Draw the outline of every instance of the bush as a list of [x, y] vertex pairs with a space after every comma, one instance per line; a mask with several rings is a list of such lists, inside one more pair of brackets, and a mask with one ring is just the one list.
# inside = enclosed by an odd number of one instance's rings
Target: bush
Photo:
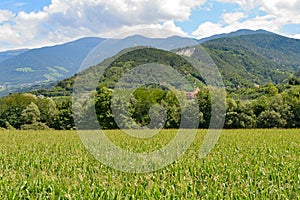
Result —
[[51, 130], [46, 124], [39, 122], [34, 122], [36, 123], [29, 124], [25, 124], [21, 126], [21, 130]]
[[282, 116], [278, 112], [271, 110], [273, 111], [268, 111], [270, 110], [266, 111], [265, 111], [260, 114], [257, 121], [258, 125], [258, 128], [282, 128], [287, 124], [286, 120], [282, 119]]

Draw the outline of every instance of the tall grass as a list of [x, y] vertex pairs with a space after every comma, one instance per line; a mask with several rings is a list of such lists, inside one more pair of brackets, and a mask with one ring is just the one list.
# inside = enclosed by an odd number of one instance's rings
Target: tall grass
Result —
[[[68, 131], [0, 131], [0, 199], [160, 199], [164, 198], [169, 199], [300, 199], [300, 130], [225, 130], [216, 146], [205, 159], [198, 158], [198, 150], [205, 134], [205, 130], [199, 130], [196, 139], [184, 156], [166, 168], [149, 174], [132, 174], [114, 170], [100, 163], [89, 154], [81, 142], [76, 132]], [[107, 136], [119, 146], [132, 151], [145, 152], [159, 148], [171, 140], [174, 135], [174, 131], [170, 130], [162, 133], [149, 141], [132, 139], [118, 131], [106, 131]]]

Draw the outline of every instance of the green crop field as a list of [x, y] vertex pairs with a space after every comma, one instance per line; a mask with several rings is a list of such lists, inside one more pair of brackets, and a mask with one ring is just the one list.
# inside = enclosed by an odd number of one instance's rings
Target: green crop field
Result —
[[[204, 159], [198, 157], [198, 150], [205, 134], [205, 130], [200, 130], [194, 142], [183, 157], [167, 167], [152, 173], [144, 174], [135, 174], [118, 171], [105, 166], [95, 159], [87, 151], [75, 131], [0, 131], [0, 199], [300, 199], [300, 130], [224, 130], [217, 144], [210, 154]], [[131, 151], [147, 152], [161, 147], [170, 141], [175, 134], [175, 130], [167, 130], [154, 137], [148, 141], [132, 139], [119, 131], [106, 131], [107, 136], [116, 144]]]

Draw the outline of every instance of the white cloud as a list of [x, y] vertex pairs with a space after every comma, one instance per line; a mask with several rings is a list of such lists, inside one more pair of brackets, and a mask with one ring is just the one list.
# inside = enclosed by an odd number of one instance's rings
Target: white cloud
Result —
[[239, 21], [244, 18], [247, 18], [247, 15], [245, 13], [239, 12], [236, 12], [232, 13], [225, 13], [221, 16], [223, 20], [226, 24], [231, 24]]
[[2, 23], [6, 21], [11, 20], [15, 15], [14, 13], [8, 10], [0, 10], [0, 23]]
[[143, 24], [132, 26], [128, 26], [121, 28], [116, 31], [107, 32], [103, 35], [104, 34], [100, 35], [105, 38], [123, 38], [134, 35], [141, 35], [152, 38], [163, 38], [173, 36], [175, 35], [184, 37], [188, 37], [188, 33], [184, 32], [181, 28], [175, 25], [174, 21], [166, 21], [165, 23], [161, 24]]
[[218, 23], [206, 22], [202, 24], [198, 27], [198, 29], [193, 32], [192, 35], [200, 39], [201, 38], [208, 37], [215, 34], [221, 33], [222, 29], [223, 29], [222, 24]]
[[262, 0], [216, 0], [219, 2], [228, 3], [237, 4], [242, 8], [248, 10], [252, 9], [259, 5], [259, 2]]
[[[276, 0], [216, 0], [219, 2], [238, 4], [242, 10], [242, 12], [229, 13], [225, 13], [221, 16], [223, 21], [216, 23], [207, 22], [199, 25], [198, 29], [193, 32], [192, 35], [199, 38], [207, 37], [216, 34], [224, 33], [228, 33], [240, 29], [253, 29], [251, 30], [263, 29], [280, 34], [280, 31], [282, 27], [288, 24], [300, 24], [300, 0], [290, 0], [288, 1]], [[253, 18], [248, 18], [247, 13], [251, 12], [255, 13], [260, 10], [266, 14], [262, 16], [257, 16]], [[292, 37], [299, 37], [299, 35], [297, 34]], [[245, 19], [242, 23], [241, 19]]]
[[51, 5], [45, 8], [45, 10], [49, 15], [49, 23], [58, 26], [83, 26], [93, 30], [96, 29], [101, 29], [102, 32], [108, 29], [124, 26], [130, 26], [142, 24], [147, 24], [158, 23], [173, 20], [180, 21], [187, 20], [191, 13], [192, 8], [201, 5], [205, 0], [151, 0], [153, 1], [145, 0], [117, 0], [113, 1], [101, 0], [96, 1], [94, 0], [69, 0], [65, 1], [61, 0], [54, 0]]
[[238, 4], [241, 8], [245, 10], [245, 11], [253, 9], [258, 9], [267, 13], [268, 14], [276, 16], [279, 20], [283, 21], [286, 23], [295, 23], [299, 24], [300, 22], [300, 0], [289, 0], [285, 1], [281, 0], [216, 0], [219, 2]]
[[[174, 21], [187, 21], [189, 18], [193, 9], [203, 5], [210, 5], [214, 1], [202, 0], [100, 0], [52, 0], [50, 5], [45, 7], [39, 12], [24, 13], [26, 12], [13, 13], [7, 10], [0, 10], [0, 48], [4, 49], [30, 47], [30, 48], [64, 42], [86, 36], [92, 36], [111, 37], [125, 31], [145, 28], [161, 29], [167, 29], [182, 35], [188, 35], [180, 28], [175, 25]], [[300, 0], [291, 0], [287, 1], [277, 0], [215, 0], [221, 2], [236, 4], [240, 6], [239, 12], [230, 11], [222, 15], [219, 23], [206, 22], [199, 25], [198, 29], [193, 32], [192, 35], [199, 38], [221, 33], [225, 33], [244, 28], [251, 29], [264, 29], [278, 33], [285, 24], [300, 24]], [[250, 19], [248, 16], [249, 12], [255, 13], [259, 10], [263, 11], [266, 16], [258, 16]]]
[[159, 25], [158, 27], [163, 30], [168, 30], [174, 33], [174, 34], [177, 33], [182, 36], [188, 36], [188, 33], [187, 33], [182, 30], [183, 29], [175, 25], [174, 21], [173, 20], [171, 21], [166, 21], [163, 25]]
[[289, 1], [275, 0], [270, 1], [268, 0], [262, 0], [261, 5], [261, 10], [262, 10], [267, 13], [271, 14], [275, 16], [279, 19], [285, 22], [285, 23], [289, 23], [300, 24], [300, 0], [287, 0]]
[[197, 30], [192, 33], [192, 35], [199, 39], [202, 38], [211, 36], [215, 34], [228, 33], [239, 30], [240, 29], [248, 29], [255, 30], [262, 29], [273, 32], [278, 33], [280, 32], [280, 28], [284, 25], [282, 22], [278, 21], [271, 15], [266, 15], [268, 16], [258, 17], [253, 18], [242, 22], [237, 21], [233, 23], [224, 25], [225, 24], [219, 23], [206, 22], [200, 25]]
[[20, 46], [25, 47], [40, 46], [40, 44], [52, 44], [86, 36], [98, 35], [99, 36], [109, 36], [114, 35], [118, 32], [145, 26], [150, 26], [162, 29], [166, 28], [181, 34], [185, 34], [181, 29], [174, 24], [174, 21], [181, 21], [188, 20], [191, 13], [192, 9], [205, 3], [207, 0], [116, 0], [112, 1], [104, 0], [52, 0], [50, 5], [45, 7], [42, 11], [28, 13], [22, 12], [15, 14], [6, 12], [0, 12], [0, 22], [4, 20], [10, 20], [10, 25], [0, 25], [0, 29], [5, 33], [11, 33], [4, 38], [5, 34], [0, 34], [0, 46], [8, 48], [18, 47]]

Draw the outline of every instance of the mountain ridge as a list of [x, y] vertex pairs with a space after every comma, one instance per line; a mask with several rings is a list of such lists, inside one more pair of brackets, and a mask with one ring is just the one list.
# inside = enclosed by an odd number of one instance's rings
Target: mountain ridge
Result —
[[[262, 30], [255, 31], [245, 29], [227, 34], [216, 35], [215, 37], [210, 37], [210, 40], [202, 43], [193, 39], [174, 36], [166, 38], [148, 38], [140, 35], [136, 35], [129, 37], [118, 43], [124, 49], [131, 46], [137, 37], [139, 44], [170, 50], [180, 47], [195, 46], [199, 43], [209, 52], [214, 60], [227, 79], [232, 75], [234, 80], [230, 80], [233, 84], [226, 80], [229, 87], [236, 87], [240, 85], [259, 84], [263, 84], [260, 80], [268, 76], [282, 76], [284, 79], [277, 80], [276, 78], [266, 79], [270, 82], [282, 82], [286, 77], [299, 71], [298, 66], [300, 66], [300, 59], [299, 55], [300, 49], [299, 40], [286, 37]], [[64, 44], [30, 50], [27, 51], [0, 63], [0, 68], [2, 72], [0, 76], [0, 95], [4, 95], [19, 90], [26, 91], [26, 87], [30, 88], [34, 85], [44, 85], [48, 82], [52, 82], [59, 81], [72, 76], [77, 73], [82, 61], [91, 51], [96, 46], [103, 41], [110, 42], [114, 42], [114, 40], [107, 40], [103, 38], [89, 37], [73, 41]], [[119, 52], [117, 47], [116, 49], [110, 49], [101, 59], [89, 64], [86, 68], [95, 65]], [[21, 61], [32, 59], [37, 63], [25, 65], [23, 64], [27, 62], [19, 62], [24, 65], [16, 65], [10, 61], [21, 57]], [[268, 70], [259, 70], [259, 77], [255, 77], [255, 65], [261, 68], [268, 65], [270, 66]], [[21, 81], [16, 87], [9, 90], [5, 89], [6, 83], [15, 83]], [[276, 73], [276, 69], [282, 69], [287, 70], [286, 74]], [[233, 74], [228, 72], [235, 71], [233, 65], [238, 66], [238, 74]], [[244, 54], [250, 56], [249, 60], [242, 59]], [[42, 65], [44, 69], [39, 71], [39, 77], [35, 74]], [[224, 62], [219, 58], [228, 56], [228, 60]], [[247, 76], [250, 76], [251, 83], [248, 81]], [[5, 66], [8, 71], [2, 70]], [[71, 67], [76, 66], [76, 71]], [[247, 84], [240, 84], [243, 82], [247, 82]], [[271, 50], [272, 54], [268, 55]]]
[[198, 39], [198, 42], [201, 44], [206, 42], [209, 41], [222, 38], [229, 38], [239, 36], [247, 35], [262, 34], [276, 34], [265, 30], [259, 29], [259, 30], [241, 29], [240, 30], [234, 31], [234, 32], [218, 34], [211, 36], [200, 39]]

